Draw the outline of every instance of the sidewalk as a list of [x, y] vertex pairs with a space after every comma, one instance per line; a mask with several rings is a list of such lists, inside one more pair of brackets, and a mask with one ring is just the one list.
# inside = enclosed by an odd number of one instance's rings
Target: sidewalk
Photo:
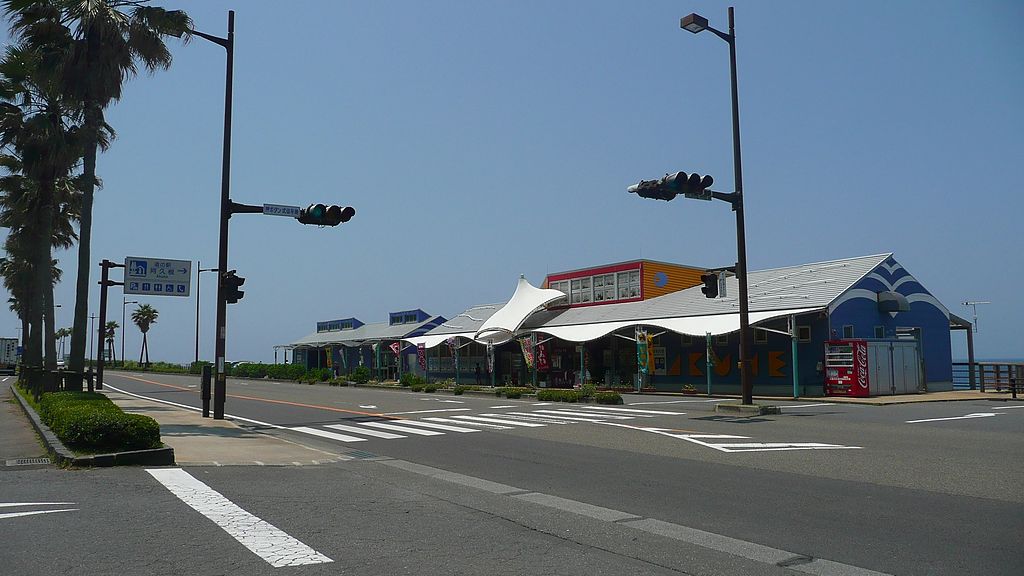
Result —
[[[33, 467], [46, 466], [48, 462], [46, 450], [40, 442], [31, 424], [15, 398], [10, 386], [13, 376], [0, 384], [0, 399], [2, 403], [0, 410], [0, 470], [22, 470]], [[38, 462], [30, 463], [24, 462], [45, 458], [47, 462]]]
[[[885, 405], [932, 402], [968, 401], [977, 400], [1008, 401], [1014, 401], [1008, 391], [1002, 392], [989, 391], [984, 393], [977, 390], [956, 390], [952, 391], [935, 392], [916, 394], [881, 396], [863, 398], [830, 396], [811, 398], [799, 398], [803, 400], [833, 403], [875, 405]], [[1018, 400], [1024, 399], [1018, 392]]]
[[105, 389], [105, 394], [126, 412], [150, 416], [160, 424], [161, 438], [164, 443], [174, 449], [176, 464], [192, 466], [263, 465], [314, 465], [352, 459], [344, 455], [310, 448], [276, 437], [240, 426], [229, 420], [215, 420], [211, 418], [203, 418], [200, 412], [138, 398]]

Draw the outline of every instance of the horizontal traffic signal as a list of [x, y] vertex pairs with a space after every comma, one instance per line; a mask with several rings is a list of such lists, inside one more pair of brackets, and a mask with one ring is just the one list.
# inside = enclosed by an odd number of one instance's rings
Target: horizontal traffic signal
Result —
[[670, 201], [680, 194], [688, 198], [711, 200], [713, 196], [710, 188], [714, 181], [712, 176], [708, 175], [702, 176], [696, 173], [688, 174], [684, 172], [671, 173], [658, 180], [643, 181], [631, 186], [626, 190], [630, 193], [634, 193], [641, 197]]
[[304, 209], [300, 210], [298, 219], [300, 223], [322, 226], [337, 226], [338, 224], [348, 222], [355, 214], [355, 209], [349, 206], [342, 207], [335, 205], [327, 205], [318, 203], [311, 205]]

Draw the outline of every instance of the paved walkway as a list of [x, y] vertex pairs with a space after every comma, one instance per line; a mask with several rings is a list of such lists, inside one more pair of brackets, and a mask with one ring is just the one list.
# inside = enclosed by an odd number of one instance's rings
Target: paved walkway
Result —
[[0, 470], [24, 469], [26, 466], [16, 464], [15, 460], [46, 457], [47, 452], [39, 440], [27, 417], [15, 398], [10, 386], [14, 377], [9, 377], [6, 381], [0, 376], [0, 399], [2, 403], [0, 410]]

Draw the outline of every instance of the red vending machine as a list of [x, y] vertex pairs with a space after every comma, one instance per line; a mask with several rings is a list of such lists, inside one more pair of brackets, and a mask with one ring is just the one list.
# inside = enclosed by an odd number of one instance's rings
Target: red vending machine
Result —
[[868, 349], [867, 342], [863, 340], [834, 340], [826, 342], [825, 359], [825, 385], [826, 395], [834, 396], [867, 397], [869, 392]]

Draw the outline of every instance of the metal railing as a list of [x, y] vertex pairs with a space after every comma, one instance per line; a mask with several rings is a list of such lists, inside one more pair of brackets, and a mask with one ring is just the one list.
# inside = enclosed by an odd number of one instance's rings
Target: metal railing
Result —
[[982, 392], [1010, 392], [1013, 398], [1017, 398], [1017, 393], [1024, 384], [1024, 363], [986, 362], [971, 363], [953, 363], [953, 381], [954, 389], [976, 389]]

